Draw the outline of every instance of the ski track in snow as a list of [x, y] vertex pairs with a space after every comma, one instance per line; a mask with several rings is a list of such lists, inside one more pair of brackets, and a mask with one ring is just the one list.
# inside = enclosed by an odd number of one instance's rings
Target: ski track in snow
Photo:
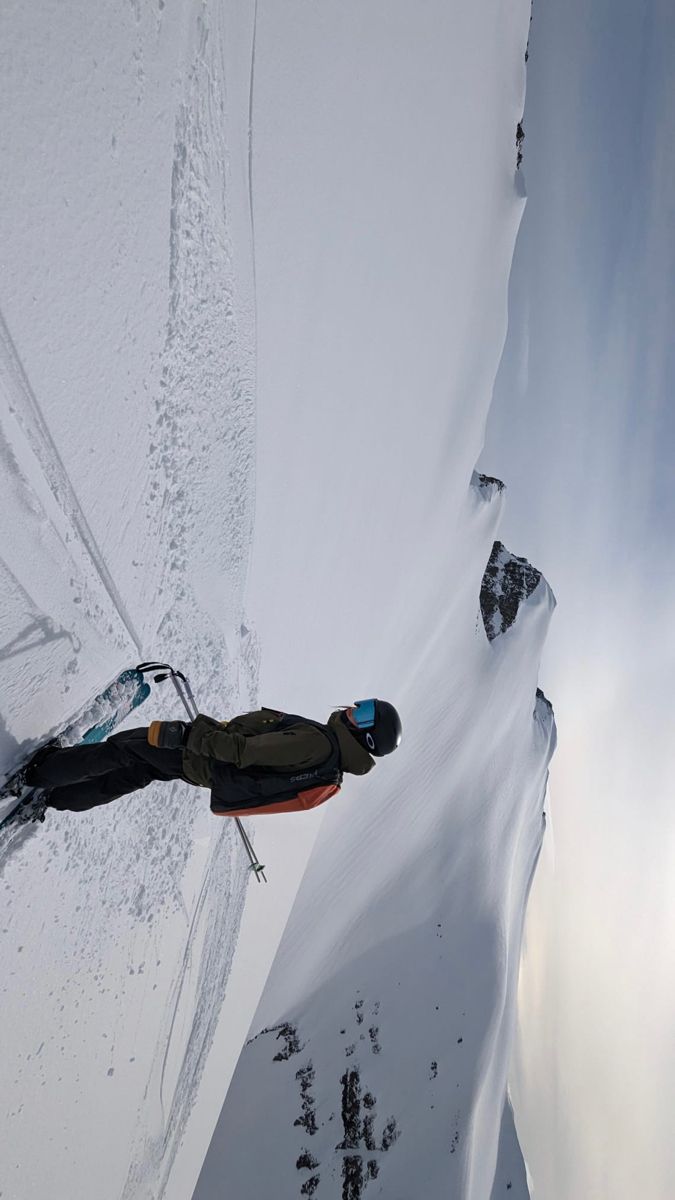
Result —
[[248, 109], [248, 201], [252, 246], [252, 252], [253, 292], [255, 297], [256, 287], [255, 242], [255, 225], [253, 195], [253, 113], [255, 78], [256, 43], [257, 35], [258, 7], [258, 0], [255, 0], [253, 15], [253, 24], [251, 46], [251, 56]]
[[[242, 304], [238, 301], [227, 220], [227, 155], [223, 34], [205, 6], [198, 19], [198, 44], [188, 77], [188, 91], [177, 116], [171, 194], [170, 239], [170, 306], [157, 421], [156, 476], [165, 473], [160, 519], [163, 529], [171, 516], [171, 576], [178, 579], [174, 604], [167, 612], [159, 631], [162, 644], [184, 637], [187, 613], [197, 601], [188, 582], [194, 571], [194, 530], [209, 515], [196, 486], [187, 489], [180, 481], [193, 480], [210, 463], [221, 481], [217, 519], [223, 531], [220, 578], [244, 578], [247, 571], [254, 498], [254, 361], [242, 352], [249, 342], [239, 325]], [[231, 965], [248, 877], [234, 824], [227, 822], [216, 839], [197, 903], [146, 1089], [148, 1102], [160, 1105], [161, 1131], [154, 1137], [140, 1133], [121, 1200], [158, 1200], [163, 1195], [196, 1095], [214, 1035]], [[257, 704], [258, 644], [242, 622], [234, 633], [237, 650], [234, 662], [223, 661], [222, 636], [203, 619], [198, 646], [190, 646], [185, 661], [194, 662], [200, 705], [222, 712], [224, 677], [244, 708]], [[190, 1029], [182, 1051], [174, 1045], [178, 1013], [192, 1002]], [[194, 941], [201, 943], [195, 984], [192, 963]], [[200, 447], [190, 442], [196, 428], [204, 432]], [[207, 571], [207, 589], [214, 583], [214, 573]], [[249, 159], [249, 201], [252, 224]], [[183, 402], [189, 388], [189, 406]]]
[[[246, 871], [234, 827], [229, 825], [217, 839], [194, 911], [181, 967], [173, 985], [145, 1094], [145, 1104], [159, 1104], [161, 1115], [160, 1131], [154, 1138], [142, 1133], [135, 1151], [121, 1200], [152, 1200], [163, 1195], [197, 1092], [216, 1027], [235, 948], [242, 887], [246, 885]], [[181, 1003], [190, 1009], [189, 1033], [183, 1045], [175, 1046], [175, 1032], [180, 1016], [184, 1016]], [[194, 944], [200, 942], [196, 979], [192, 979]]]
[[[147, 506], [150, 523], [157, 507], [161, 542], [170, 548], [162, 589], [173, 597], [157, 632], [161, 646], [180, 646], [180, 661], [188, 662], [201, 707], [220, 713], [227, 696], [230, 711], [257, 703], [258, 645], [242, 621], [224, 646], [220, 624], [202, 609], [198, 625], [192, 616], [205, 597], [196, 595], [192, 583], [204, 562], [198, 543], [200, 526], [213, 518], [222, 530], [218, 572], [207, 566], [207, 590], [219, 579], [242, 581], [248, 562], [254, 495], [253, 358], [246, 354], [247, 336], [239, 327], [236, 289], [227, 219], [224, 67], [222, 61], [222, 35], [209, 24], [209, 10], [204, 6], [197, 20], [197, 45], [188, 76], [188, 89], [177, 114], [171, 192], [169, 277], [170, 305], [160, 391], [156, 404], [156, 439], [151, 466], [155, 487]], [[210, 858], [185, 939], [183, 957], [173, 984], [146, 1087], [145, 1103], [157, 1111], [157, 1120], [142, 1120], [122, 1200], [156, 1200], [163, 1195], [199, 1086], [219, 1016], [234, 953], [248, 875], [235, 827], [226, 821], [214, 839]], [[212, 513], [200, 482], [210, 470], [219, 481], [217, 513]], [[215, 599], [229, 610], [237, 600], [226, 594]], [[187, 1038], [176, 1030], [189, 1011]], [[205, 531], [206, 554], [212, 554], [213, 536]], [[191, 819], [187, 839], [194, 837]]]
[[[163, 545], [168, 540], [170, 554], [163, 586], [180, 601], [187, 599], [188, 580], [206, 566], [207, 588], [212, 587], [216, 573], [207, 560], [213, 556], [213, 538], [201, 531], [210, 520], [222, 528], [222, 544], [218, 562], [220, 578], [238, 576], [248, 563], [255, 481], [254, 470], [253, 356], [244, 352], [246, 336], [242, 336], [227, 219], [224, 69], [221, 57], [221, 38], [212, 34], [206, 8], [198, 17], [198, 44], [188, 76], [188, 91], [177, 114], [171, 192], [169, 279], [170, 295], [165, 350], [156, 409], [156, 433], [151, 450], [151, 470], [154, 476], [148, 507], [149, 522], [158, 524]], [[203, 488], [203, 475], [219, 477], [217, 512]]]
[[[142, 653], [140, 639], [79, 502], [71, 481], [50, 432], [17, 351], [3, 315], [0, 310], [0, 375], [9, 413], [18, 423], [44, 475], [52, 494], [64, 517], [86, 553], [111, 603], [138, 653]], [[66, 532], [66, 540], [71, 541]]]

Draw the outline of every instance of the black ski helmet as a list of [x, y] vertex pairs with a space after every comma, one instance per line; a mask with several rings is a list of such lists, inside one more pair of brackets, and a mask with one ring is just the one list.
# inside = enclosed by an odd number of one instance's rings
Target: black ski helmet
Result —
[[[394, 706], [388, 702], [378, 699], [372, 699], [357, 702], [342, 716], [350, 732], [368, 752], [377, 757], [384, 756], [394, 751], [400, 743], [402, 735], [402, 727], [399, 715]], [[362, 714], [359, 721], [359, 709]]]

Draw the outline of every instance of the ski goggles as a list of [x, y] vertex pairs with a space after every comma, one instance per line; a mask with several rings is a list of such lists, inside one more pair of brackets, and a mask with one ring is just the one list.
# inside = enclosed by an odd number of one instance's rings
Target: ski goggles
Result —
[[355, 702], [354, 706], [349, 710], [349, 714], [352, 720], [357, 727], [364, 730], [371, 729], [375, 723], [375, 707], [376, 703], [375, 699], [369, 699]]

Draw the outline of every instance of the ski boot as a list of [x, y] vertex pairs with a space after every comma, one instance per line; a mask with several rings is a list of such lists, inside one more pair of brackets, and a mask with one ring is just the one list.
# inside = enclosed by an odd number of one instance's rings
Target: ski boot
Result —
[[0, 800], [10, 798], [20, 799], [24, 791], [34, 785], [31, 777], [34, 770], [53, 750], [60, 748], [61, 742], [56, 736], [37, 749], [27, 761], [8, 777], [4, 781], [0, 787]]
[[31, 823], [44, 822], [46, 810], [48, 806], [48, 793], [42, 789], [38, 794], [29, 795], [22, 803], [16, 817], [17, 823], [21, 825]]
[[58, 738], [53, 738], [40, 747], [31, 758], [23, 770], [24, 780], [24, 786], [28, 787], [35, 786], [33, 779], [35, 771], [41, 764], [52, 752], [60, 747], [60, 743]]

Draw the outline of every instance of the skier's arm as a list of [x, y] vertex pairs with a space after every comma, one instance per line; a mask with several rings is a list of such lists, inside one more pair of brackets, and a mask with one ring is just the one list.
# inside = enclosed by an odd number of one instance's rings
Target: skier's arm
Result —
[[250, 767], [302, 767], [315, 765], [325, 760], [330, 752], [331, 746], [327, 737], [313, 726], [299, 725], [286, 730], [247, 736], [228, 729], [227, 725], [218, 723], [211, 718], [199, 715], [191, 726], [186, 746], [188, 751], [202, 756], [214, 758], [242, 769]]

